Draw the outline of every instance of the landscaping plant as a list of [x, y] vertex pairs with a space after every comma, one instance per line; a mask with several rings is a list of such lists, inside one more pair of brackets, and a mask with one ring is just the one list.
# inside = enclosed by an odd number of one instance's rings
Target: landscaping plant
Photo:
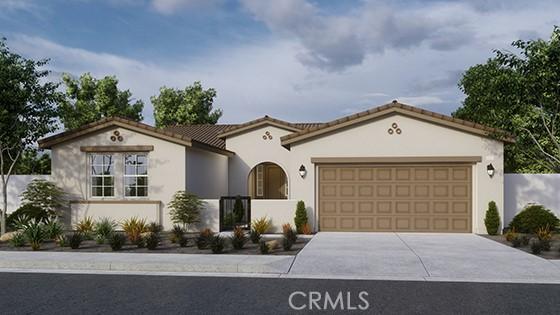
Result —
[[75, 229], [76, 231], [81, 233], [84, 239], [91, 239], [93, 235], [94, 229], [94, 221], [92, 217], [85, 217], [76, 224]]
[[506, 241], [510, 242], [515, 238], [519, 235], [518, 234], [515, 229], [515, 227], [509, 228], [505, 235], [505, 237]]
[[104, 217], [95, 223], [94, 228], [94, 232], [96, 236], [96, 242], [99, 244], [104, 244], [106, 240], [108, 240], [110, 237], [114, 232], [117, 227], [117, 223], [113, 220], [109, 218], [105, 217]]
[[55, 240], [61, 235], [64, 233], [64, 229], [63, 225], [59, 222], [57, 217], [50, 217], [46, 222], [44, 228], [45, 228], [46, 236], [48, 239]]
[[187, 247], [188, 243], [188, 238], [185, 236], [181, 236], [180, 240], [179, 238], [179, 243], [180, 247]]
[[516, 236], [510, 241], [512, 245], [512, 247], [517, 248], [521, 246], [522, 244], [522, 240], [520, 236]]
[[297, 239], [297, 232], [292, 227], [289, 223], [287, 223], [283, 225], [282, 224], [283, 236], [286, 238], [293, 244], [296, 243]]
[[44, 179], [33, 179], [27, 186], [25, 191], [21, 194], [22, 204], [25, 205], [31, 205], [41, 209], [47, 212], [49, 216], [59, 216], [62, 208], [63, 208], [65, 201], [65, 192], [53, 183]]
[[283, 249], [286, 251], [290, 251], [294, 243], [293, 241], [288, 238], [289, 237], [284, 236], [282, 242]]
[[240, 226], [236, 226], [233, 231], [231, 238], [231, 241], [233, 248], [238, 250], [243, 248], [246, 242], [247, 242], [247, 238], [244, 229]]
[[19, 232], [14, 233], [14, 234], [11, 240], [10, 239], [10, 244], [14, 247], [21, 247], [25, 246], [26, 237], [25, 236], [23, 233], [18, 231]]
[[509, 225], [510, 228], [515, 228], [517, 232], [526, 233], [535, 233], [539, 228], [548, 227], [552, 231], [556, 230], [560, 221], [553, 212], [541, 205], [533, 204], [527, 206], [520, 212], [514, 217]]
[[536, 238], [532, 238], [530, 241], [530, 244], [531, 252], [536, 255], [540, 254], [543, 248], [542, 249], [542, 245], [541, 241]]
[[209, 246], [214, 254], [218, 254], [222, 253], [225, 247], [225, 238], [222, 237], [218, 234], [212, 237], [211, 237]]
[[48, 212], [41, 208], [31, 204], [27, 204], [21, 206], [16, 210], [8, 215], [6, 222], [8, 227], [11, 229], [22, 229], [30, 220], [35, 219], [41, 221], [47, 220], [49, 216]]
[[170, 240], [172, 243], [176, 243], [181, 240], [184, 236], [185, 232], [183, 228], [179, 225], [174, 225], [172, 230], [171, 231]]
[[251, 229], [250, 234], [250, 238], [252, 243], [255, 244], [259, 243], [259, 242], [261, 239], [261, 234], [256, 231], [257, 230]]
[[232, 223], [238, 223], [242, 222], [245, 214], [245, 211], [241, 197], [240, 195], [236, 196], [236, 197], [233, 209], [233, 218], [234, 222]]
[[310, 235], [312, 234], [312, 230], [310, 225], [308, 224], [310, 223], [307, 223], [302, 226], [302, 233], [305, 235]]
[[28, 224], [24, 231], [25, 239], [30, 243], [32, 250], [39, 250], [44, 240], [46, 235], [44, 227], [44, 224], [40, 221], [33, 219]]
[[545, 251], [549, 251], [551, 246], [552, 232], [551, 233], [548, 226], [544, 227], [542, 227], [537, 230], [536, 235], [536, 236], [540, 242], [543, 250]]
[[61, 234], [56, 240], [56, 242], [59, 246], [60, 247], [64, 247], [68, 246], [69, 240], [68, 242], [68, 238], [65, 234]]
[[264, 234], [271, 228], [272, 224], [271, 220], [267, 217], [266, 216], [253, 220], [253, 221], [251, 225], [252, 230], [254, 230], [260, 235]]
[[301, 200], [297, 202], [296, 208], [296, 212], [294, 220], [295, 226], [298, 233], [303, 233], [302, 229], [304, 225], [308, 223], [308, 220], [307, 213], [304, 201]]
[[145, 239], [146, 247], [150, 250], [154, 250], [158, 247], [160, 239], [158, 233], [153, 232], [149, 232], [148, 236]]
[[72, 250], [73, 249], [79, 249], [80, 246], [84, 238], [82, 233], [80, 232], [75, 232], [70, 236], [69, 240], [69, 244]]
[[[25, 230], [25, 229], [31, 220], [31, 217], [25, 214], [20, 214], [19, 216], [13, 219], [12, 223], [12, 227], [16, 229], [17, 230]], [[38, 219], [36, 220], [42, 221], [42, 219]]]
[[259, 243], [259, 250], [261, 254], [268, 254], [270, 251], [270, 249], [266, 242], [267, 241], [261, 240]]
[[203, 207], [204, 203], [197, 196], [186, 191], [177, 191], [169, 204], [171, 220], [176, 224], [182, 224], [185, 231], [188, 231], [189, 226], [199, 222], [200, 215], [200, 211]]
[[494, 201], [490, 201], [488, 205], [488, 207], [484, 221], [487, 231], [488, 235], [497, 235], [499, 230], [500, 224], [500, 218], [498, 210], [495, 202]]
[[202, 230], [196, 240], [196, 244], [198, 249], [206, 249], [210, 244], [212, 238], [214, 234], [212, 230], [211, 230], [207, 228]]
[[113, 233], [113, 234], [110, 238], [109, 243], [112, 250], [115, 251], [121, 250], [126, 241], [126, 237], [123, 233], [117, 232], [118, 233]]
[[162, 225], [155, 222], [150, 222], [147, 226], [147, 231], [149, 232], [158, 234], [162, 232], [163, 231], [163, 227]]
[[132, 217], [132, 218], [124, 220], [121, 225], [126, 235], [132, 244], [137, 244], [142, 238], [142, 233], [148, 232], [147, 231], [146, 219], [141, 219], [137, 217]]

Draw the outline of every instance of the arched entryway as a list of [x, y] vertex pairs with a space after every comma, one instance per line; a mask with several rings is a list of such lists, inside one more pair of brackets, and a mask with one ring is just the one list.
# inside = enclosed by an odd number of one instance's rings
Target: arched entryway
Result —
[[248, 192], [252, 199], [287, 199], [288, 195], [288, 181], [285, 171], [278, 165], [271, 162], [264, 162], [255, 166], [250, 172], [248, 178]]

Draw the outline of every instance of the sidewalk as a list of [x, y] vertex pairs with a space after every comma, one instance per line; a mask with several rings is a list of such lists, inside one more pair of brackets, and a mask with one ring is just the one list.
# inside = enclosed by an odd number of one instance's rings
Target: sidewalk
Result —
[[296, 256], [250, 255], [211, 255], [199, 254], [195, 255], [181, 254], [145, 254], [123, 253], [79, 253], [57, 252], [33, 252], [1, 251], [0, 256], [0, 271], [4, 269], [35, 270], [79, 270], [86, 271], [169, 272], [198, 272], [221, 273], [248, 273], [271, 274], [287, 274]]

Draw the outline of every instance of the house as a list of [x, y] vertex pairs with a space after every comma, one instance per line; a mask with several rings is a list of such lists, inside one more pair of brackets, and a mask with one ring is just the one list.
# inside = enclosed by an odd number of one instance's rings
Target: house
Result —
[[73, 223], [85, 216], [110, 217], [120, 220], [134, 215], [160, 222], [167, 230], [172, 226], [167, 206], [175, 191], [187, 189], [207, 201], [200, 226], [219, 229], [219, 199], [224, 196], [251, 196], [251, 218], [269, 216], [278, 232], [282, 223], [293, 222], [297, 200], [305, 201], [312, 228], [316, 231], [393, 231], [485, 233], [484, 216], [489, 201], [495, 201], [503, 217], [503, 144], [515, 140], [498, 130], [394, 102], [326, 123], [291, 123], [266, 116], [246, 123], [235, 125], [203, 125], [177, 126], [161, 129], [120, 118], [108, 118], [40, 140], [40, 148], [52, 150], [52, 179], [72, 197], [70, 219]]

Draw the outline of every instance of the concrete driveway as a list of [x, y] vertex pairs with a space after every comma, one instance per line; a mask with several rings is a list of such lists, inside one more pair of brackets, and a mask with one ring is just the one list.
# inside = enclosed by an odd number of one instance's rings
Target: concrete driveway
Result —
[[414, 280], [451, 281], [539, 282], [560, 282], [560, 264], [556, 261], [549, 261], [473, 234], [391, 233], [338, 233], [319, 232], [297, 256], [288, 275], [298, 277], [313, 277]]

